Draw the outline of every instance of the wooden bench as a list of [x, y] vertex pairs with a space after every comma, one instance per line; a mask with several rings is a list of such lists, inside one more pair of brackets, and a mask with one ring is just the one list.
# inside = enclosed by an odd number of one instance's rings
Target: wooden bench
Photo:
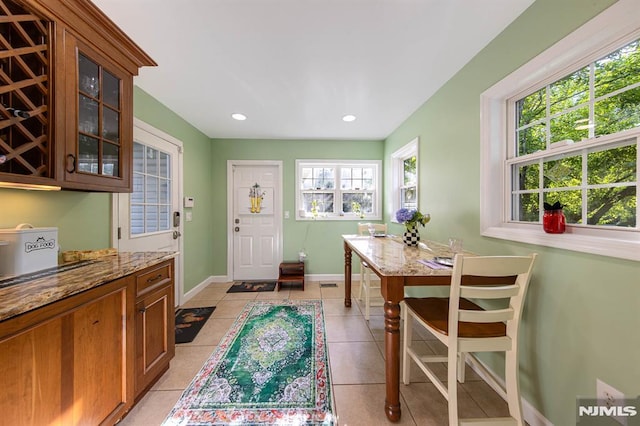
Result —
[[305, 266], [303, 261], [283, 261], [279, 266], [279, 277], [277, 283], [277, 290], [280, 291], [282, 283], [301, 283], [301, 290], [304, 291], [304, 282]]

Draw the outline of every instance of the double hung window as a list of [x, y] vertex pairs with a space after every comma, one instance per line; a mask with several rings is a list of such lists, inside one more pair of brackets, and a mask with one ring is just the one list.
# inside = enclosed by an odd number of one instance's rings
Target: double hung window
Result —
[[637, 229], [638, 158], [637, 143], [640, 127], [640, 51], [638, 39], [523, 97], [510, 101], [509, 106], [514, 112], [515, 130], [510, 139], [513, 152], [507, 162], [511, 179], [511, 221], [540, 222], [543, 203], [560, 202], [564, 207], [567, 223], [587, 227], [608, 227]]
[[380, 173], [381, 161], [339, 160], [296, 160], [296, 169], [297, 219], [312, 219], [333, 220], [361, 218], [380, 219]]
[[[635, 17], [635, 5], [629, 1], [620, 1], [483, 93], [481, 99], [481, 228], [482, 235], [640, 261], [640, 232], [638, 198], [640, 190], [638, 143], [640, 136], [640, 28]], [[545, 234], [541, 225], [545, 203], [562, 203], [567, 221], [567, 231], [564, 235]]]
[[418, 209], [418, 147], [419, 139], [417, 138], [396, 151], [391, 156], [392, 164], [392, 200], [393, 206], [392, 221], [395, 221], [395, 213], [399, 208]]

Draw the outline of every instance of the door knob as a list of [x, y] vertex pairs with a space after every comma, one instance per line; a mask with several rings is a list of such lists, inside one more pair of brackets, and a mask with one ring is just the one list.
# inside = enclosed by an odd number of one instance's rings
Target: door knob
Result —
[[174, 240], [179, 238], [181, 235], [182, 234], [178, 231], [177, 230], [173, 231], [173, 238]]

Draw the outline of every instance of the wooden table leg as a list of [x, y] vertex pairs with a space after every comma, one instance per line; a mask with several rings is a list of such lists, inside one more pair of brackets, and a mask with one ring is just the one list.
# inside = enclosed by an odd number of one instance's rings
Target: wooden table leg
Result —
[[385, 327], [385, 378], [386, 388], [385, 411], [387, 418], [391, 421], [396, 422], [400, 420], [401, 414], [399, 395], [400, 367], [400, 358], [399, 354], [400, 348], [400, 308], [398, 302], [385, 301], [384, 307]]
[[399, 421], [401, 417], [401, 411], [399, 395], [400, 373], [400, 304], [404, 297], [404, 278], [401, 276], [381, 276], [381, 291], [385, 302], [384, 307], [385, 329], [385, 378], [386, 388], [385, 413], [388, 419], [393, 422]]
[[345, 298], [344, 303], [345, 307], [351, 307], [352, 304], [351, 299], [351, 291], [352, 257], [352, 251], [345, 240], [344, 245], [344, 252], [345, 274]]

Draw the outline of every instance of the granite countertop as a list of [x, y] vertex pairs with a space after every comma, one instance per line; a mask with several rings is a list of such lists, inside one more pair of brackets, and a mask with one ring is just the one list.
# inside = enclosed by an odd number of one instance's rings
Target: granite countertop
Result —
[[[437, 257], [452, 257], [453, 253], [447, 245], [429, 240], [421, 242], [419, 247], [408, 247], [402, 241], [401, 237], [389, 235], [385, 237], [376, 237], [352, 235], [343, 235], [343, 239], [348, 242], [353, 251], [385, 276], [451, 276], [453, 268], [437, 265], [429, 266], [423, 263], [431, 261]], [[471, 255], [471, 252], [463, 251], [464, 255]]]
[[176, 256], [176, 252], [124, 252], [109, 256], [88, 262], [82, 266], [12, 285], [0, 289], [0, 321], [4, 320], [46, 305], [128, 275]]

